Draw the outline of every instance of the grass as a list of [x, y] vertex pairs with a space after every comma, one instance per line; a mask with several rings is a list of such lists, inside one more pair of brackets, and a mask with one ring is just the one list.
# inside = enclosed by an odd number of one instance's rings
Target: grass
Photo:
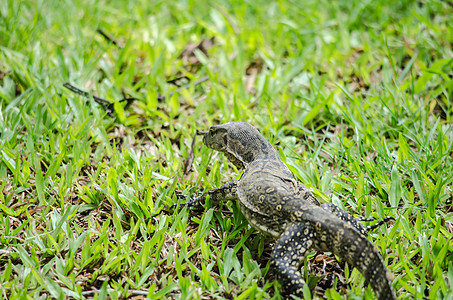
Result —
[[[333, 202], [356, 216], [394, 217], [396, 221], [374, 231], [369, 238], [379, 248], [394, 279], [394, 287], [400, 298], [451, 299], [453, 279], [453, 59], [453, 5], [447, 1], [274, 1], [224, 1], [208, 3], [197, 1], [5, 1], [0, 2], [0, 299], [37, 298], [104, 298], [251, 299], [280, 298], [279, 287], [268, 265], [272, 241], [251, 228], [240, 213], [236, 203], [226, 203], [220, 208], [207, 203], [204, 212], [190, 212], [185, 208], [171, 209], [171, 205], [181, 202], [174, 194], [180, 192], [187, 196], [220, 185], [241, 175], [238, 170], [196, 140], [192, 167], [185, 175], [183, 171], [195, 132], [216, 124], [234, 120], [251, 122], [273, 143], [295, 175], [323, 201]], [[374, 297], [361, 274], [327, 254], [312, 252], [303, 273], [308, 285], [304, 293], [332, 299]], [[62, 87], [65, 81], [114, 103], [112, 118], [99, 105]], [[168, 80], [184, 76], [185, 82], [180, 90]], [[126, 97], [138, 98], [129, 108], [118, 101]], [[209, 80], [198, 84], [193, 83], [207, 75]], [[98, 28], [112, 39], [101, 36]]]

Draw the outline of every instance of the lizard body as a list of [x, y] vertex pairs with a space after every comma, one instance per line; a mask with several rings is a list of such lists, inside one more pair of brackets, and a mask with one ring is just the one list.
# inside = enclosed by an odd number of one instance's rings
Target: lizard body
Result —
[[210, 148], [224, 153], [233, 164], [244, 170], [241, 179], [229, 182], [222, 186], [208, 191], [193, 200], [193, 205], [198, 205], [209, 195], [213, 203], [224, 200], [238, 200], [241, 211], [252, 226], [264, 233], [272, 236], [276, 240], [271, 259], [271, 264], [286, 296], [292, 295], [303, 297], [304, 282], [299, 269], [310, 249], [332, 252], [360, 271], [371, 285], [378, 299], [396, 299], [387, 269], [380, 253], [366, 237], [369, 229], [377, 226], [366, 227], [356, 219], [333, 204], [327, 203], [321, 205], [309, 190], [296, 180], [288, 168], [280, 159], [277, 152], [267, 140], [249, 123], [233, 122], [220, 125], [212, 126], [203, 139], [204, 144]]

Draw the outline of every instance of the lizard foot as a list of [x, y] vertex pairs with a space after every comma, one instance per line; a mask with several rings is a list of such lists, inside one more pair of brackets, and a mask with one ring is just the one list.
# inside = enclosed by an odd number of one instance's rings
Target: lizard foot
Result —
[[375, 229], [391, 220], [395, 220], [395, 218], [390, 216], [387, 216], [375, 224], [367, 226], [365, 228], [367, 231], [368, 232]]
[[195, 197], [191, 196], [189, 197], [179, 192], [175, 192], [176, 197], [179, 199], [185, 199], [189, 198], [189, 201], [180, 203], [176, 203], [171, 206], [172, 210], [179, 206], [181, 207], [186, 206], [190, 209], [193, 210], [201, 210], [203, 209], [202, 202], [201, 200], [205, 198], [203, 193], [197, 193]]
[[363, 216], [359, 216], [355, 218], [357, 219], [357, 220], [362, 222], [365, 221], [372, 221], [376, 220], [375, 218], [371, 216], [367, 217]]

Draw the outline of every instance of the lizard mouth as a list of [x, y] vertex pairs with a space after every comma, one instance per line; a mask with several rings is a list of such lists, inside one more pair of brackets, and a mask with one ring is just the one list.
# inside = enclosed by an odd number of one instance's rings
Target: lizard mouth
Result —
[[219, 151], [224, 152], [226, 145], [222, 145], [223, 139], [219, 138], [219, 129], [218, 129], [214, 126], [208, 131], [200, 131], [196, 133], [198, 134], [202, 134], [204, 135], [203, 140], [203, 142], [208, 148]]
[[211, 137], [209, 136], [209, 132], [206, 132], [203, 136], [203, 144], [207, 146], [207, 147], [212, 149], [211, 144], [209, 141], [210, 141]]
[[209, 148], [215, 150], [223, 152], [221, 148], [222, 147], [219, 147], [218, 143], [216, 143], [212, 136], [211, 136], [209, 132], [205, 134], [203, 138], [203, 144]]
[[209, 148], [213, 149], [212, 144], [210, 141], [212, 138], [209, 133], [209, 131], [203, 130], [197, 130], [196, 135], [202, 135], [203, 137], [202, 141], [204, 145], [208, 147]]

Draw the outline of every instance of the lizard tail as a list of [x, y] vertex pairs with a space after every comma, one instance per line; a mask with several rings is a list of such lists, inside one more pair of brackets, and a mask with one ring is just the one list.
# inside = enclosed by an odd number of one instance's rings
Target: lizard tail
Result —
[[378, 249], [367, 239], [363, 236], [360, 248], [359, 246], [357, 252], [353, 252], [345, 257], [349, 263], [358, 269], [362, 273], [373, 289], [376, 295], [379, 300], [396, 299], [391, 280], [385, 263]]
[[377, 248], [362, 234], [348, 223], [328, 213], [318, 211], [316, 220], [312, 220], [319, 242], [319, 248], [331, 249], [335, 254], [344, 259], [351, 265], [359, 270], [370, 284], [379, 300], [396, 299], [392, 284], [387, 268], [381, 255]]

